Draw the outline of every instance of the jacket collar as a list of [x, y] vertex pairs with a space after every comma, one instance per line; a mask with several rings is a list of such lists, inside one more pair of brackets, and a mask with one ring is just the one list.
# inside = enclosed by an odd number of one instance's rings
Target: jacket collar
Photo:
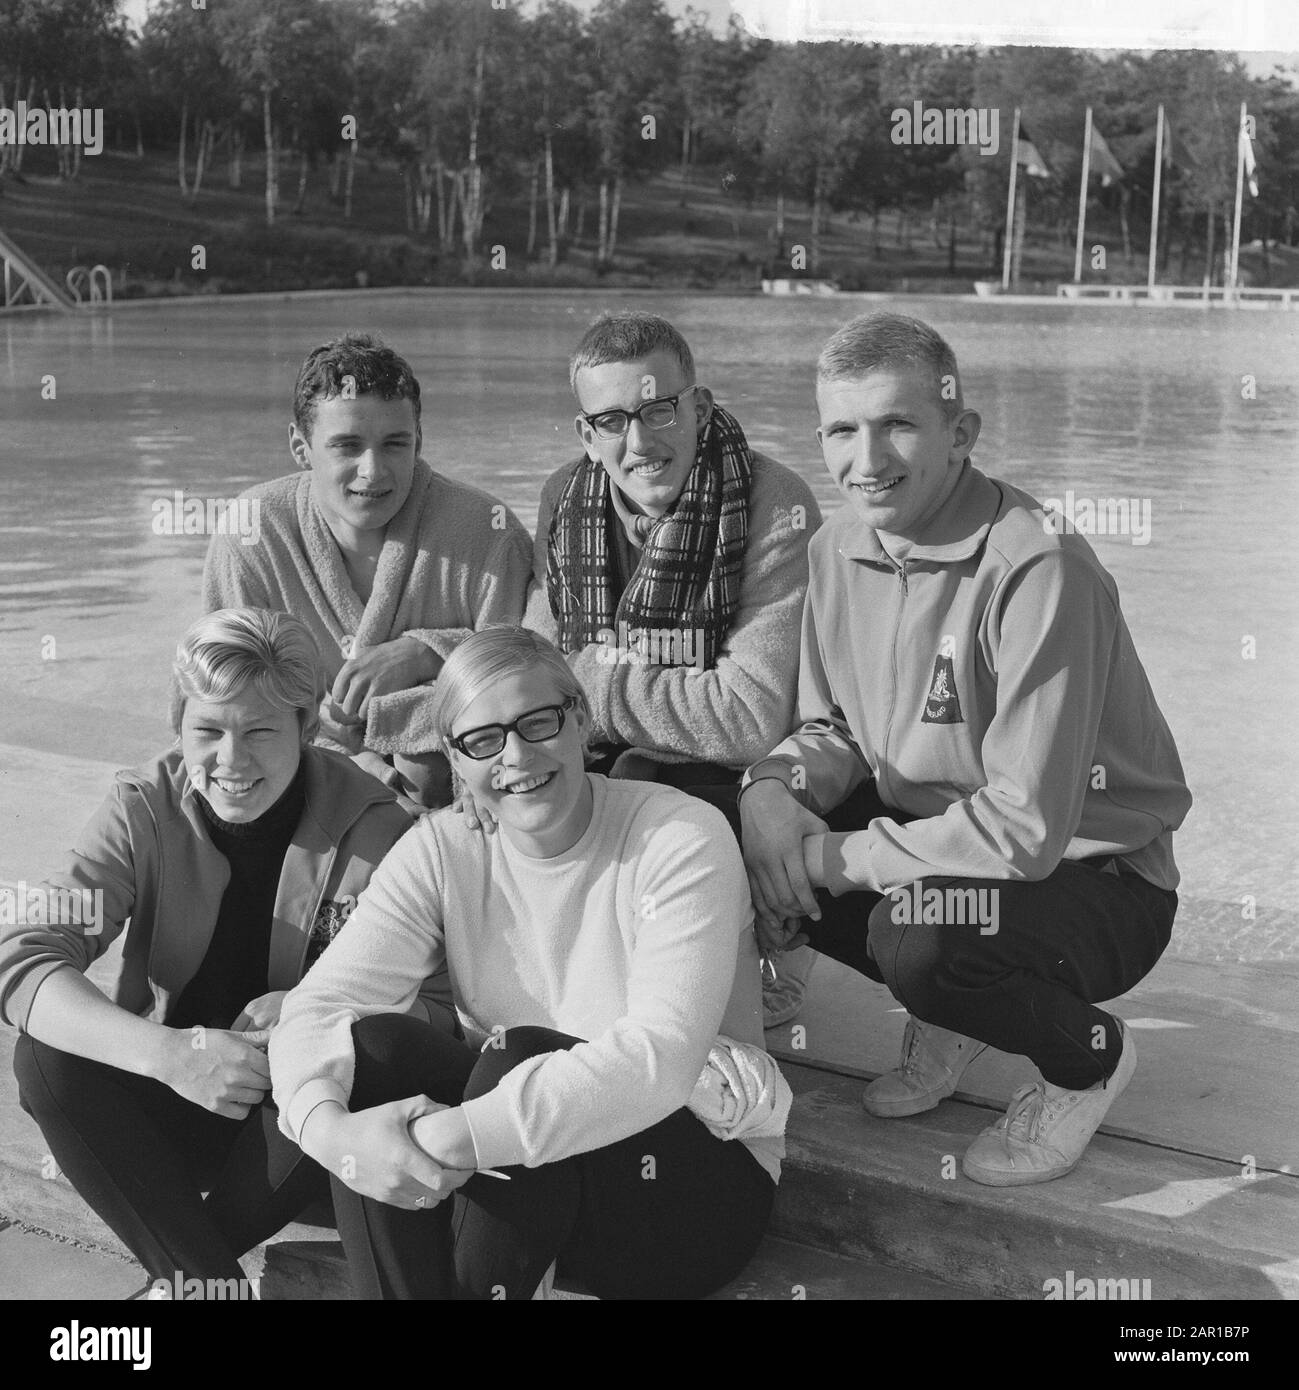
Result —
[[[342, 755], [307, 744], [303, 751], [305, 807], [293, 841], [314, 848], [339, 841], [367, 806], [394, 801], [393, 793]], [[190, 778], [179, 747], [174, 747], [148, 766], [119, 772], [118, 779], [139, 789], [160, 825], [178, 813], [206, 840], [207, 836], [202, 814], [196, 802], [199, 793]]]
[[[911, 545], [907, 562], [952, 563], [970, 558], [983, 547], [1002, 502], [1001, 493], [996, 484], [967, 459], [960, 466], [960, 476], [950, 495]], [[877, 530], [857, 522], [847, 522], [838, 545], [839, 552], [845, 559], [860, 560], [897, 568], [881, 544]]]
[[[159, 1018], [165, 1013], [168, 998], [180, 993], [198, 968], [210, 944], [220, 901], [229, 878], [229, 865], [211, 841], [179, 746], [143, 767], [118, 773], [118, 780], [139, 790], [153, 816], [161, 848], [162, 890], [179, 902], [198, 894], [206, 900], [191, 913], [185, 930], [171, 929], [183, 914], [169, 911], [152, 939], [148, 974], [157, 982]], [[268, 988], [290, 989], [299, 979], [309, 931], [330, 878], [338, 845], [369, 806], [395, 801], [390, 791], [344, 756], [309, 745], [303, 749], [305, 807], [286, 854], [275, 901], [268, 959]], [[188, 825], [190, 834], [177, 833], [181, 824]]]
[[619, 488], [611, 482], [609, 491], [611, 504], [628, 542], [638, 552], [643, 550], [649, 527], [643, 523], [652, 523], [652, 518], [633, 511]]

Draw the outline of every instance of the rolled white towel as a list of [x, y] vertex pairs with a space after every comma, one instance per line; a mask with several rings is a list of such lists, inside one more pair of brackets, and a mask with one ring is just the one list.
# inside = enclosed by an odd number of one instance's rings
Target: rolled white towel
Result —
[[719, 1036], [713, 1046], [687, 1106], [716, 1137], [725, 1140], [747, 1137], [771, 1137], [783, 1135], [792, 1100], [792, 1091], [773, 1059], [760, 1047]]

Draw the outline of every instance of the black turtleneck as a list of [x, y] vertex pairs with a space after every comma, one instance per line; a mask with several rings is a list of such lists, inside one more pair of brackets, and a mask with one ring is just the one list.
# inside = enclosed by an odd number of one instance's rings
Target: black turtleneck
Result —
[[198, 970], [169, 1012], [168, 1026], [228, 1028], [249, 1001], [268, 992], [269, 951], [273, 914], [284, 858], [305, 806], [304, 771], [301, 764], [292, 782], [275, 804], [254, 821], [240, 824], [222, 820], [201, 793], [197, 798], [210, 839], [230, 864], [231, 876], [223, 895], [209, 947]]

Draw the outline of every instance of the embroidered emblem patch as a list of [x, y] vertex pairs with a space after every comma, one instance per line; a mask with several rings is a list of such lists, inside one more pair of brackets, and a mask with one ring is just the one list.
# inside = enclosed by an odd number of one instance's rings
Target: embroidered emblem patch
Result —
[[311, 949], [313, 953], [313, 959], [329, 945], [349, 918], [356, 905], [356, 899], [349, 894], [337, 901], [325, 899], [321, 903], [311, 933]]
[[937, 655], [921, 722], [936, 723], [964, 723], [955, 681], [952, 657]]

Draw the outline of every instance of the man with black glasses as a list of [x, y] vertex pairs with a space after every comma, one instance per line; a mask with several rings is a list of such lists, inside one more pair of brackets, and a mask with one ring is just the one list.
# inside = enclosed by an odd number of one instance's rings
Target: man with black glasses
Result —
[[[801, 615], [807, 583], [807, 543], [821, 519], [811, 491], [795, 473], [750, 447], [742, 428], [697, 379], [691, 349], [672, 324], [654, 314], [605, 314], [589, 327], [570, 362], [570, 381], [579, 406], [574, 424], [585, 455], [553, 473], [540, 499], [528, 625], [557, 643], [581, 682], [592, 708], [596, 771], [669, 783], [732, 809], [742, 768], [763, 756], [790, 731], [793, 716]], [[767, 1001], [768, 1027], [796, 1014], [810, 958], [785, 961], [789, 979]]]

